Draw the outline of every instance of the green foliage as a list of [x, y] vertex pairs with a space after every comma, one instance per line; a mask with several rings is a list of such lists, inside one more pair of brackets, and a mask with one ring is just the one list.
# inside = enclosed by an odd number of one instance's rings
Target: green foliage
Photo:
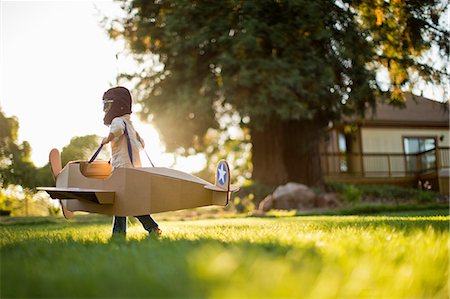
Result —
[[418, 203], [428, 203], [435, 202], [437, 197], [440, 195], [436, 193], [431, 191], [426, 190], [426, 191], [421, 190], [416, 194], [415, 199], [416, 199]]
[[0, 272], [2, 279], [1, 298], [61, 298], [67, 296], [81, 298], [139, 297], [178, 298], [302, 298], [445, 298], [448, 293], [448, 272], [449, 260], [447, 244], [449, 236], [448, 216], [419, 216], [349, 217], [310, 217], [246, 218], [159, 222], [164, 234], [161, 240], [145, 239], [145, 233], [139, 223], [131, 226], [126, 240], [110, 240], [111, 223], [108, 217], [99, 218], [95, 223], [79, 221], [78, 217], [69, 222], [53, 218], [16, 219], [0, 220]]
[[332, 192], [343, 193], [346, 186], [346, 184], [334, 181], [328, 181], [327, 183], [326, 181], [325, 189], [330, 192]]
[[392, 185], [363, 185], [359, 187], [365, 195], [383, 199], [383, 198], [394, 199], [396, 198], [401, 199], [410, 199], [415, 197], [418, 192], [418, 189], [409, 188], [405, 188]]
[[33, 190], [17, 185], [10, 185], [6, 188], [2, 188], [0, 191], [0, 210], [9, 211], [11, 216], [40, 216], [55, 215], [59, 212], [59, 207], [55, 207], [50, 201], [47, 195], [42, 192], [37, 193]]
[[347, 195], [351, 198], [355, 197], [385, 200], [391, 200], [393, 203], [397, 200], [404, 200], [409, 201], [414, 200], [419, 203], [429, 203], [437, 201], [441, 196], [437, 193], [432, 191], [409, 188], [405, 188], [392, 185], [360, 185], [356, 186], [335, 182], [327, 182], [326, 188], [331, 192], [336, 192], [341, 194], [348, 200]]
[[35, 179], [36, 180], [35, 185], [38, 186], [54, 186], [55, 183], [53, 177], [52, 172], [50, 168], [50, 164], [48, 162], [46, 165], [37, 169]]
[[0, 156], [2, 165], [9, 162], [4, 159], [9, 159], [14, 149], [15, 144], [17, 141], [18, 126], [18, 122], [16, 117], [11, 117], [7, 118], [0, 109]]
[[247, 184], [243, 185], [238, 192], [237, 195], [241, 197], [246, 197], [250, 195], [251, 194], [253, 194], [253, 201], [257, 207], [261, 201], [268, 195], [272, 193], [274, 189], [263, 184], [256, 182], [252, 181]]
[[61, 214], [62, 212], [60, 207], [53, 205], [48, 205], [48, 215], [51, 216], [56, 216]]
[[[389, 90], [391, 95], [390, 100], [393, 104], [403, 105], [405, 100], [402, 90], [406, 88], [412, 90], [415, 78], [420, 77], [426, 81], [436, 83], [448, 84], [448, 58], [450, 53], [448, 24], [441, 23], [441, 16], [448, 15], [448, 1], [433, 0], [417, 1], [379, 1], [365, 0], [359, 1], [355, 5], [361, 18], [361, 26], [370, 32], [376, 52], [374, 61], [387, 70], [389, 74]], [[426, 63], [417, 59], [434, 45], [443, 59], [443, 65]]]
[[26, 141], [18, 145], [17, 135], [19, 127], [18, 121], [16, 117], [6, 117], [0, 109], [0, 186], [7, 186], [11, 184], [17, 184], [33, 188], [35, 185], [36, 169], [30, 158], [31, 154], [31, 149], [30, 144]]
[[415, 200], [419, 203], [429, 203], [435, 201], [440, 198], [439, 194], [435, 192], [426, 190], [426, 191], [416, 189], [412, 188], [405, 188], [394, 186], [389, 185], [375, 186], [366, 186], [362, 185], [364, 186], [359, 186], [363, 195], [364, 196], [368, 196], [376, 198], [387, 199], [396, 199]]
[[222, 130], [216, 130], [210, 129], [204, 138], [204, 143], [208, 145], [205, 152], [205, 156], [207, 161], [207, 167], [196, 175], [210, 181], [214, 181], [215, 179], [216, 168], [219, 161], [224, 159], [229, 163], [230, 167], [232, 182], [230, 183], [241, 185], [246, 184], [251, 177], [252, 166], [251, 163], [251, 145], [249, 142], [249, 136], [247, 131], [247, 133], [239, 128], [238, 124], [232, 121], [223, 123], [224, 129]]
[[253, 201], [254, 197], [254, 195], [253, 194], [249, 194], [249, 195], [242, 198], [238, 197], [240, 196], [235, 196], [231, 204], [231, 209], [233, 209], [240, 213], [247, 213], [252, 211], [255, 209], [255, 205]]
[[[69, 161], [80, 160], [88, 160], [95, 152], [101, 143], [101, 137], [94, 135], [87, 135], [85, 136], [78, 136], [71, 139], [69, 144], [62, 149], [61, 154], [62, 165], [66, 165]], [[105, 148], [102, 153], [98, 157], [98, 159], [109, 160], [109, 156]]]
[[356, 204], [360, 202], [361, 200], [362, 193], [360, 189], [353, 185], [348, 185], [344, 190], [343, 197], [345, 202], [352, 204]]
[[13, 208], [14, 201], [13, 198], [8, 197], [2, 192], [0, 192], [0, 210], [12, 212]]

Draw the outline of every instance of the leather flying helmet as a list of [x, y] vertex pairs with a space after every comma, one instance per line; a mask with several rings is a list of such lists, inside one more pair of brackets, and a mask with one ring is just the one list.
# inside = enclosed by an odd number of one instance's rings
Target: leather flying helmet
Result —
[[124, 87], [115, 87], [108, 90], [104, 93], [103, 98], [103, 110], [105, 114], [103, 119], [105, 125], [110, 125], [113, 119], [117, 117], [132, 113], [131, 107], [132, 105], [132, 100], [131, 95], [128, 89]]

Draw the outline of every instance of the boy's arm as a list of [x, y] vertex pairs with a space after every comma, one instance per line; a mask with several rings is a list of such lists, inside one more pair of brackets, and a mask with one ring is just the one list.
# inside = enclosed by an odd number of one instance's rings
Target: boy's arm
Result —
[[101, 144], [104, 145], [108, 143], [114, 139], [115, 137], [113, 133], [109, 133], [109, 135], [102, 140]]
[[114, 139], [115, 138], [124, 134], [125, 126], [124, 122], [119, 118], [114, 118], [111, 123], [109, 135], [102, 140], [102, 143], [103, 145], [108, 143]]

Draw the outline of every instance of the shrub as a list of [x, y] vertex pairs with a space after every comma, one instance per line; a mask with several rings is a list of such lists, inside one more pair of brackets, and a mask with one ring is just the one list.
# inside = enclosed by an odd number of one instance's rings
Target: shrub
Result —
[[346, 184], [332, 181], [326, 183], [326, 188], [325, 186], [326, 191], [330, 192], [334, 192], [338, 193], [343, 194], [345, 190], [347, 185]]
[[343, 194], [345, 202], [352, 204], [354, 204], [359, 203], [361, 199], [362, 193], [360, 189], [353, 185], [347, 185], [345, 189]]
[[360, 185], [356, 186], [335, 182], [328, 182], [326, 186], [327, 190], [331, 192], [336, 192], [340, 194], [346, 202], [351, 203], [359, 202], [360, 199], [365, 197], [381, 199], [395, 200], [399, 199], [410, 200], [415, 200], [419, 203], [428, 203], [432, 202], [439, 197], [439, 194], [431, 191], [425, 190], [424, 191], [412, 188], [407, 188], [390, 185]]
[[250, 182], [252, 183], [246, 186], [241, 186], [241, 188], [236, 195], [240, 197], [241, 198], [249, 197], [251, 194], [253, 203], [257, 206], [267, 195], [271, 194], [274, 190], [275, 189], [264, 185], [257, 182]]
[[363, 194], [363, 196], [369, 196], [378, 198], [395, 199], [409, 199], [413, 198], [418, 194], [418, 190], [410, 188], [404, 188], [396, 186], [388, 185], [361, 185], [359, 187]]
[[435, 201], [438, 195], [435, 193], [430, 191], [426, 191], [418, 190], [418, 194], [415, 197], [416, 201], [419, 203], [429, 203]]
[[242, 198], [238, 196], [234, 197], [234, 198], [231, 203], [234, 208], [237, 212], [243, 213], [247, 213], [254, 210], [255, 206], [253, 202], [254, 196], [253, 194], [249, 194], [249, 195]]

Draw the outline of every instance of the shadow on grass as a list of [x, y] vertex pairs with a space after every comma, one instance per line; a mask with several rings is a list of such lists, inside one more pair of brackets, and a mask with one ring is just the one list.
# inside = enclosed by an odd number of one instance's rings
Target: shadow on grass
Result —
[[[82, 242], [71, 240], [46, 242], [42, 240], [25, 241], [15, 245], [2, 248], [1, 256], [4, 261], [1, 266], [2, 287], [1, 296], [8, 298], [20, 297], [73, 298], [77, 297], [128, 298], [134, 297], [147, 298], [153, 297], [188, 298], [207, 298], [215, 288], [227, 287], [231, 274], [244, 285], [248, 278], [246, 274], [253, 271], [254, 265], [276, 260], [285, 262], [285, 258], [295, 248], [273, 243], [256, 244], [245, 241], [226, 243], [211, 239], [191, 240], [148, 239], [138, 240], [128, 240], [115, 238], [106, 243], [88, 241]], [[321, 255], [314, 246], [302, 248], [290, 262], [289, 267], [313, 267], [319, 269], [323, 263]], [[302, 259], [308, 262], [301, 263]]]

